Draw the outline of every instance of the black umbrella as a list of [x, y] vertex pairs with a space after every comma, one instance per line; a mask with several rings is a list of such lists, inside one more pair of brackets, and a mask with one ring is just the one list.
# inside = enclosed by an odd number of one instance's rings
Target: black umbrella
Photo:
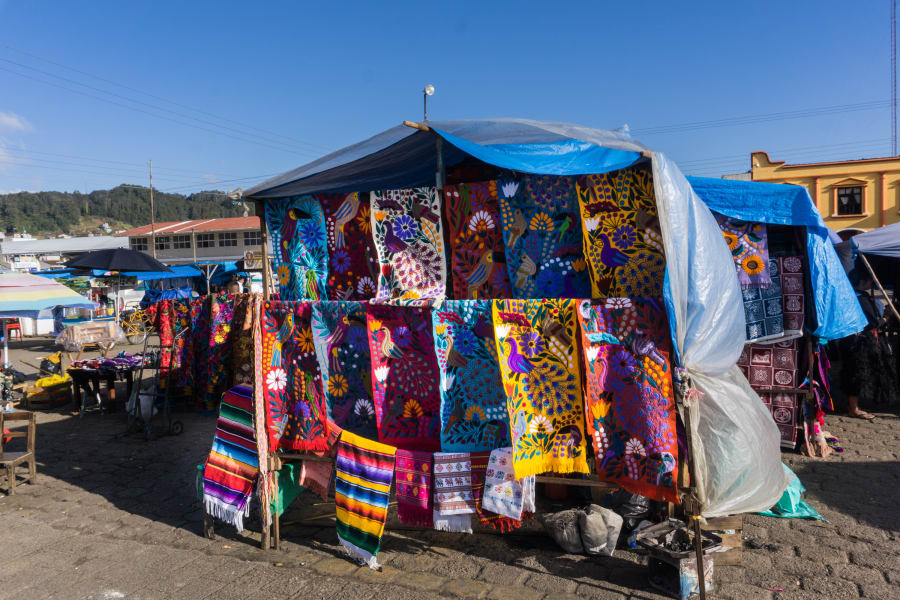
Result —
[[87, 253], [65, 262], [66, 266], [75, 268], [125, 272], [132, 271], [152, 272], [163, 271], [171, 271], [168, 267], [149, 255], [139, 251], [124, 248], [106, 249]]

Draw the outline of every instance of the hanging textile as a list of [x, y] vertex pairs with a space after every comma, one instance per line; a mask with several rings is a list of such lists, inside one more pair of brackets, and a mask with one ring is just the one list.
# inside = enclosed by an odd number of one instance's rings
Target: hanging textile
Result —
[[732, 254], [739, 282], [743, 291], [749, 288], [767, 288], [772, 282], [767, 266], [769, 261], [767, 227], [765, 223], [750, 222], [732, 218], [715, 212], [714, 215]]
[[585, 360], [587, 428], [593, 438], [599, 480], [615, 483], [630, 492], [654, 499], [677, 503], [677, 463], [676, 414], [669, 358], [672, 338], [662, 301], [654, 299], [607, 298], [595, 304], [587, 300], [580, 302], [579, 314]]
[[367, 438], [376, 439], [377, 433], [374, 402], [372, 392], [371, 363], [367, 333], [365, 303], [345, 301], [321, 301], [313, 304], [312, 321], [313, 338], [324, 391], [329, 419], [342, 428]]
[[792, 389], [798, 387], [798, 343], [797, 338], [772, 344], [746, 344], [738, 360], [738, 366], [752, 387], [757, 390], [784, 389]]
[[203, 471], [203, 500], [206, 513], [235, 526], [239, 532], [243, 530], [243, 518], [249, 515], [249, 503], [257, 478], [259, 464], [253, 426], [253, 389], [246, 386], [237, 386], [228, 391], [222, 398], [213, 444]]
[[186, 394], [196, 397], [198, 404], [202, 397], [202, 390], [203, 382], [207, 380], [207, 364], [209, 329], [209, 306], [206, 296], [190, 299], [189, 309], [190, 329], [184, 340], [184, 352], [183, 359], [186, 366], [182, 371], [183, 377], [183, 388]]
[[254, 375], [254, 381], [258, 383], [252, 387], [253, 393], [253, 419], [254, 435], [257, 445], [257, 452], [260, 484], [256, 487], [260, 502], [260, 519], [262, 527], [268, 527], [272, 521], [271, 501], [274, 495], [277, 474], [268, 470], [268, 462], [270, 431], [268, 424], [268, 414], [263, 373], [265, 358], [262, 329], [263, 319], [263, 301], [261, 295], [254, 295], [251, 306], [253, 323]]
[[661, 297], [665, 268], [665, 261], [652, 176], [648, 169], [641, 167], [632, 167], [604, 174], [579, 176], [576, 181], [584, 244], [591, 281], [591, 298], [639, 296]]
[[321, 497], [324, 501], [328, 502], [328, 492], [333, 471], [333, 464], [330, 462], [303, 460], [301, 464], [301, 469], [299, 485], [311, 491]]
[[376, 558], [386, 522], [395, 462], [396, 448], [366, 439], [344, 430], [337, 446], [335, 497], [337, 522], [336, 527], [338, 538], [348, 552], [364, 561], [372, 569], [380, 568]]
[[484, 527], [490, 527], [505, 533], [517, 529], [522, 526], [522, 521], [494, 513], [484, 508], [483, 504], [485, 489], [486, 473], [491, 453], [490, 451], [470, 452], [472, 475], [472, 487], [479, 524]]
[[433, 455], [428, 452], [421, 452], [398, 449], [396, 453], [396, 495], [398, 507], [398, 515], [402, 523], [410, 526], [429, 527], [433, 526], [432, 503]]
[[485, 181], [476, 183], [445, 186], [444, 212], [450, 247], [451, 280], [454, 298], [461, 299], [488, 298], [508, 298], [512, 295], [509, 277], [507, 270], [500, 217], [496, 181]]
[[252, 309], [252, 297], [249, 293], [235, 296], [232, 329], [233, 338], [231, 371], [233, 384], [246, 384], [253, 385], [253, 366]]
[[328, 255], [326, 241], [325, 220], [322, 207], [317, 199], [311, 196], [302, 196], [279, 199], [270, 199], [265, 202], [265, 216], [272, 243], [275, 271], [281, 300], [324, 299], [328, 276]]
[[291, 450], [327, 450], [327, 415], [312, 338], [311, 323], [311, 302], [297, 302], [266, 301], [263, 308], [262, 336], [263, 352], [263, 380], [270, 447], [279, 446]]
[[535, 476], [531, 475], [517, 480], [515, 474], [513, 448], [502, 448], [491, 451], [486, 473], [485, 491], [482, 505], [486, 510], [520, 522], [526, 512], [535, 513]]
[[746, 288], [742, 292], [746, 324], [747, 342], [761, 342], [780, 339], [784, 334], [783, 303], [781, 281], [778, 260], [771, 257], [768, 262], [768, 271], [771, 283], [767, 288]]
[[501, 379], [493, 330], [490, 300], [448, 300], [432, 313], [436, 356], [440, 370], [441, 422], [441, 449], [445, 451], [465, 451], [488, 450], [509, 445], [509, 419]]
[[174, 338], [176, 318], [173, 299], [165, 299], [149, 305], [144, 311], [147, 318], [156, 331], [159, 338], [160, 349], [158, 379], [160, 389], [165, 388], [169, 380], [168, 376], [173, 364]]
[[471, 515], [477, 512], [472, 488], [471, 463], [468, 453], [448, 453], [440, 452], [434, 454], [434, 526], [436, 530], [452, 532], [472, 533]]
[[803, 336], [805, 313], [803, 260], [798, 256], [778, 257], [778, 269], [781, 277], [784, 335], [785, 339]]
[[370, 304], [366, 308], [371, 359], [373, 393], [379, 440], [402, 449], [433, 451], [440, 450], [440, 394], [438, 390], [439, 371], [435, 354], [430, 308]]
[[796, 395], [776, 392], [760, 392], [759, 396], [763, 403], [769, 410], [779, 430], [781, 438], [780, 447], [787, 449], [794, 449], [797, 438], [798, 408]]
[[207, 367], [206, 372], [205, 406], [208, 410], [214, 409], [222, 394], [227, 388], [230, 381], [231, 349], [232, 336], [231, 331], [233, 316], [233, 297], [226, 294], [209, 296], [210, 325], [206, 363]]
[[328, 298], [332, 300], [368, 300], [375, 297], [378, 271], [378, 260], [372, 236], [369, 193], [361, 193], [317, 195], [322, 205], [326, 227], [328, 254], [330, 259], [328, 274]]
[[568, 473], [573, 472], [588, 473], [584, 427], [584, 411], [579, 364], [575, 349], [576, 333], [575, 300], [498, 300], [493, 303], [493, 319], [503, 383], [510, 418], [516, 478], [521, 479], [526, 476], [546, 472]]
[[171, 380], [173, 389], [180, 395], [193, 396], [193, 375], [194, 365], [192, 359], [192, 353], [193, 335], [191, 327], [191, 299], [187, 298], [173, 300], [174, 317], [173, 322], [173, 331], [175, 335], [173, 345], [172, 364], [173, 372]]
[[377, 301], [411, 305], [430, 305], [430, 300], [442, 298], [446, 295], [446, 270], [441, 219], [440, 199], [435, 188], [431, 187], [372, 192], [372, 229], [379, 262]]
[[512, 287], [512, 296], [516, 298], [583, 298], [589, 295], [590, 289], [582, 245], [582, 232], [578, 224], [578, 200], [573, 178], [541, 175], [523, 175], [520, 180], [501, 180], [497, 182], [508, 273]]

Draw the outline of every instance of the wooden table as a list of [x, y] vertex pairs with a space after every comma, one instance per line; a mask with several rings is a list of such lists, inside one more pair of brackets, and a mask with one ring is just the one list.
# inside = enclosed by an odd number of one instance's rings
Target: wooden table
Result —
[[75, 398], [75, 403], [80, 397], [80, 417], [84, 414], [86, 407], [86, 400], [87, 394], [93, 394], [97, 400], [98, 406], [103, 409], [102, 398], [100, 394], [100, 388], [101, 382], [105, 381], [106, 385], [109, 410], [115, 410], [116, 404], [116, 397], [115, 382], [121, 376], [126, 382], [126, 398], [130, 398], [133, 390], [134, 371], [138, 367], [133, 367], [129, 369], [93, 369], [71, 368], [66, 371], [73, 379]]

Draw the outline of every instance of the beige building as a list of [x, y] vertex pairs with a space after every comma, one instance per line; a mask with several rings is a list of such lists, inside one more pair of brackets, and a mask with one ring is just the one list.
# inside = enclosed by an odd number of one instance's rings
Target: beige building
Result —
[[[787, 164], [783, 161], [772, 161], [766, 151], [751, 152], [751, 169], [748, 178], [754, 181], [794, 184], [806, 187], [828, 227], [845, 237], [852, 234], [873, 229], [900, 221], [898, 197], [900, 193], [900, 157], [881, 158], [802, 164]], [[741, 174], [725, 178], [747, 178], [747, 174]]]
[[151, 233], [151, 226], [147, 225], [117, 234], [120, 237], [128, 237], [130, 248], [151, 254], [155, 254], [156, 258], [165, 264], [179, 264], [196, 262], [206, 260], [229, 261], [245, 260], [249, 251], [258, 259], [262, 253], [259, 217], [251, 216], [156, 223]]

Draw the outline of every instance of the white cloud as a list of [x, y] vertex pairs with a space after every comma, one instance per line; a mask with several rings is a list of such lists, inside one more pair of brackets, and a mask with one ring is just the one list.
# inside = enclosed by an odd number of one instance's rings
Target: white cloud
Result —
[[25, 132], [33, 130], [33, 126], [23, 117], [14, 113], [0, 111], [0, 132], [17, 132], [15, 131]]

